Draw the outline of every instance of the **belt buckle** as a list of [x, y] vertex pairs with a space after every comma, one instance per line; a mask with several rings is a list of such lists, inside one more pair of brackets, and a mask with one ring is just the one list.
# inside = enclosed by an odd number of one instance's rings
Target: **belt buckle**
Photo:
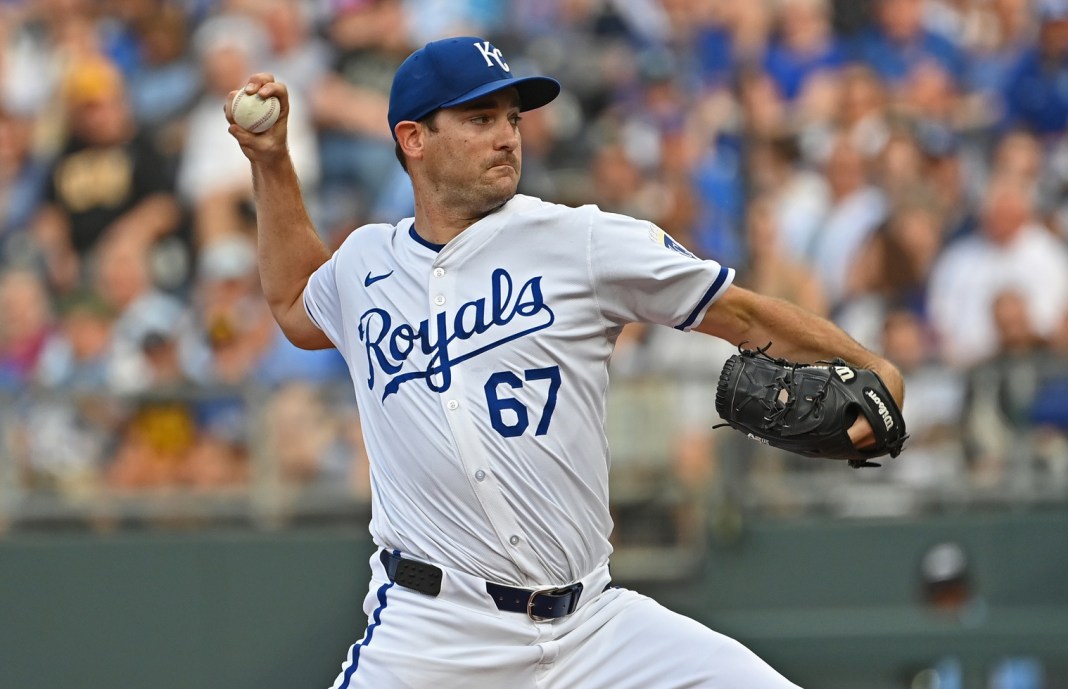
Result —
[[[534, 614], [533, 609], [537, 597], [544, 595], [562, 596], [566, 594], [580, 594], [583, 587], [582, 582], [578, 582], [564, 587], [537, 589], [532, 591], [528, 599], [527, 606], [527, 615], [534, 622], [558, 619], [553, 617], [543, 617]], [[567, 610], [561, 617], [571, 614], [577, 606], [578, 595], [573, 595], [569, 602]]]

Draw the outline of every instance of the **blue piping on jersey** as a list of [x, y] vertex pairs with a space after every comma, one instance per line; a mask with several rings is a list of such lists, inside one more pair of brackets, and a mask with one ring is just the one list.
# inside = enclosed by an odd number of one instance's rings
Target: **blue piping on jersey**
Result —
[[691, 326], [696, 320], [698, 316], [719, 290], [726, 280], [729, 273], [729, 269], [725, 267], [721, 267], [719, 274], [693, 310], [684, 322], [674, 327], [680, 330], [685, 330]]
[[436, 252], [440, 252], [445, 246], [444, 244], [438, 244], [432, 243], [420, 236], [416, 231], [413, 223], [409, 230], [410, 236], [418, 243]]
[[[377, 592], [377, 596], [379, 605], [372, 614], [373, 622], [367, 628], [364, 640], [353, 645], [351, 664], [345, 671], [344, 679], [339, 689], [348, 689], [352, 677], [358, 667], [362, 647], [369, 645], [371, 641], [375, 628], [381, 624], [381, 614], [387, 604], [386, 591], [394, 585], [394, 581], [390, 581], [380, 586]], [[399, 550], [394, 552], [399, 555]]]

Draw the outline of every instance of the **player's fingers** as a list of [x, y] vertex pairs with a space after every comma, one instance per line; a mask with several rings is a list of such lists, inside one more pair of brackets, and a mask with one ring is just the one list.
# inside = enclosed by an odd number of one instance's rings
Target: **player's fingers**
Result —
[[232, 112], [232, 103], [239, 90], [233, 90], [228, 93], [223, 105], [224, 114], [227, 120], [232, 124], [234, 123]]
[[261, 97], [266, 98], [273, 96], [277, 97], [284, 103], [288, 92], [286, 86], [282, 83], [275, 80], [273, 74], [264, 72], [265, 73], [257, 73], [250, 76], [247, 83], [244, 88], [247, 94], [258, 93]]
[[251, 133], [235, 123], [231, 122], [228, 128], [228, 132], [237, 139], [239, 143], [244, 144], [246, 140], [250, 140]]
[[258, 72], [260, 73], [255, 73], [250, 76], [245, 87], [246, 92], [250, 94], [255, 93], [268, 84], [276, 82], [273, 74], [269, 72]]
[[873, 429], [867, 419], [862, 414], [848, 430], [848, 435], [855, 448], [861, 449], [875, 445], [876, 440]]

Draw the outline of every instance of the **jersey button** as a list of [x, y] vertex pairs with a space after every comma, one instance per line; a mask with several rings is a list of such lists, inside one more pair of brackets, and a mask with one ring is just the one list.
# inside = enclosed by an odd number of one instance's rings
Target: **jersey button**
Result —
[[449, 400], [446, 405], [449, 411], [456, 410], [459, 406], [458, 400]]
[[446, 300], [444, 296], [440, 295], [439, 295], [434, 298], [434, 304], [438, 306], [444, 305]]
[[516, 535], [512, 535], [509, 539], [510, 544], [514, 546], [518, 545], [520, 541], [520, 537]]
[[481, 469], [475, 472], [474, 476], [476, 480], [480, 482], [484, 480], [487, 474]]
[[445, 275], [445, 271], [443, 268], [439, 267], [433, 270], [433, 274], [434, 276], [439, 278], [444, 276]]

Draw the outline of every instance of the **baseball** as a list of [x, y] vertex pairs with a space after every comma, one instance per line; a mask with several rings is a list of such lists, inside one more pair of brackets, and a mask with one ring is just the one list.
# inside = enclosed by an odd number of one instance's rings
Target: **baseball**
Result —
[[266, 131], [277, 121], [280, 111], [280, 101], [274, 96], [265, 99], [258, 94], [247, 94], [243, 87], [236, 94], [231, 104], [231, 110], [234, 121], [243, 128], [254, 133], [260, 133]]

